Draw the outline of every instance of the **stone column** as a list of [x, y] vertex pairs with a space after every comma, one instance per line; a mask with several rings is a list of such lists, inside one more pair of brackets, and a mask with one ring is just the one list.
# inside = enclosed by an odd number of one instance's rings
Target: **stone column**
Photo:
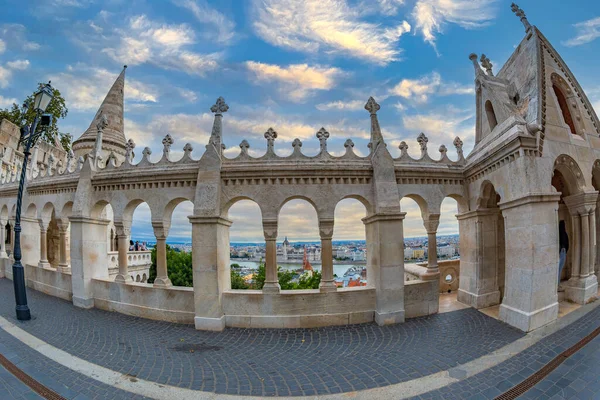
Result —
[[278, 281], [276, 240], [278, 228], [278, 220], [267, 220], [263, 219], [263, 229], [266, 245], [265, 268], [265, 282], [263, 288], [263, 293], [276, 294], [280, 292], [280, 285]]
[[6, 250], [6, 229], [7, 221], [5, 220], [0, 220], [0, 258], [8, 258], [8, 256]]
[[58, 270], [64, 273], [68, 273], [71, 272], [71, 269], [68, 258], [67, 239], [69, 224], [69, 220], [58, 220], [59, 237], [60, 241], [59, 254], [59, 259]]
[[76, 307], [87, 308], [92, 308], [94, 303], [92, 279], [97, 278], [108, 278], [108, 269], [107, 238], [106, 229], [110, 222], [109, 220], [96, 219], [82, 216], [71, 216], [69, 218], [71, 225], [71, 243], [70, 247], [72, 275], [73, 303]]
[[594, 272], [595, 246], [592, 245], [596, 242], [595, 211], [596, 204], [598, 197], [598, 192], [584, 192], [574, 195], [568, 196], [563, 199], [571, 214], [573, 222], [573, 240], [569, 247], [573, 249], [572, 261], [573, 259], [573, 265], [571, 277], [565, 287], [565, 297], [569, 300], [579, 304], [585, 304], [597, 295], [598, 283], [598, 279]]
[[499, 270], [499, 255], [498, 226], [499, 208], [483, 208], [478, 210], [466, 212], [458, 215], [460, 235], [460, 267], [459, 290], [457, 296], [458, 301], [478, 309], [500, 304], [500, 295], [498, 278]]
[[21, 234], [22, 263], [25, 268], [28, 265], [33, 266], [37, 266], [41, 260], [40, 253], [41, 248], [40, 243], [40, 227], [38, 219], [26, 216], [21, 216], [21, 225], [22, 229]]
[[167, 266], [167, 257], [166, 240], [168, 235], [169, 227], [165, 225], [162, 221], [156, 222], [152, 221], [152, 225], [156, 239], [156, 255], [157, 275], [154, 282], [154, 287], [169, 287], [173, 285], [168, 277]]
[[321, 241], [321, 256], [322, 274], [319, 288], [321, 292], [329, 292], [338, 290], [334, 282], [333, 265], [333, 259], [332, 240], [334, 224], [334, 219], [321, 219], [319, 222], [319, 229]]
[[50, 220], [45, 220], [39, 219], [40, 235], [40, 259], [38, 265], [40, 268], [51, 269], [50, 262], [49, 264], [47, 253], [47, 231], [49, 226]]
[[558, 201], [561, 194], [553, 193], [533, 194], [505, 202], [500, 204], [505, 225], [506, 253], [506, 288], [499, 315], [501, 320], [523, 331], [528, 332], [556, 320], [558, 313], [557, 279], [558, 273]]
[[439, 224], [440, 213], [435, 214], [428, 214], [424, 219], [424, 226], [427, 232], [428, 238], [428, 258], [427, 273], [422, 276], [422, 279], [429, 280], [439, 279], [439, 272], [437, 256], [437, 240], [436, 235]]
[[375, 321], [378, 325], [386, 325], [404, 322], [405, 318], [404, 299], [404, 254], [403, 221], [406, 213], [375, 214], [361, 219], [366, 226], [367, 240], [367, 272], [368, 286], [376, 288], [376, 298]]
[[130, 232], [130, 228], [122, 223], [115, 222], [115, 226], [116, 234], [118, 242], [118, 261], [119, 271], [115, 278], [115, 282], [122, 283], [127, 283], [131, 282], [131, 278], [128, 272], [128, 255]]
[[195, 312], [195, 329], [219, 331], [225, 329], [225, 320], [222, 305], [222, 292], [231, 288], [229, 257], [229, 228], [233, 222], [221, 217], [190, 216], [189, 219], [192, 224], [192, 252]]

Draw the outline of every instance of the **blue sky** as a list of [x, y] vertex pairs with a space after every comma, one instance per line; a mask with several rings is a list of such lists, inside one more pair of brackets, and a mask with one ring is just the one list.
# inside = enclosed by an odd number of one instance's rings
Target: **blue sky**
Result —
[[[419, 152], [415, 137], [422, 131], [429, 137], [429, 153], [436, 158], [440, 144], [448, 146], [450, 159], [456, 156], [451, 140], [457, 135], [463, 139], [467, 154], [473, 146], [474, 121], [473, 68], [467, 55], [486, 53], [497, 72], [524, 35], [524, 29], [510, 9], [510, 1], [476, 0], [169, 0], [157, 1], [91, 0], [0, 1], [0, 108], [29, 95], [39, 81], [50, 80], [65, 96], [70, 111], [60, 129], [77, 137], [87, 128], [104, 96], [124, 64], [128, 64], [126, 94], [126, 136], [136, 141], [138, 158], [143, 147], [149, 146], [158, 158], [162, 138], [169, 132], [175, 139], [173, 150], [182, 148], [187, 141], [193, 144], [198, 159], [211, 131], [212, 115], [208, 110], [218, 96], [223, 96], [231, 108], [224, 118], [224, 139], [229, 157], [237, 155], [242, 138], [249, 140], [251, 153], [262, 154], [266, 146], [263, 134], [271, 126], [277, 131], [276, 150], [281, 154], [291, 153], [291, 141], [299, 136], [306, 154], [318, 153], [316, 133], [322, 125], [331, 133], [328, 146], [332, 153], [342, 153], [344, 140], [352, 137], [356, 151], [366, 155], [369, 124], [368, 114], [362, 107], [371, 94], [382, 105], [378, 116], [391, 153], [397, 157], [399, 141], [406, 140], [411, 154]], [[593, 1], [528, 0], [519, 2], [532, 24], [538, 26], [567, 62], [594, 104], [600, 109], [600, 86], [596, 66], [600, 64], [600, 3]], [[259, 219], [250, 204], [241, 204], [232, 209], [232, 240], [256, 240], [262, 238]], [[365, 233], [359, 218], [365, 209], [349, 201], [339, 213], [339, 238], [354, 238]], [[281, 229], [300, 239], [316, 238], [316, 218], [303, 224], [284, 214]], [[424, 234], [416, 205], [409, 201], [401, 204], [408, 213], [405, 230], [407, 236]], [[186, 237], [190, 231], [185, 217], [192, 211], [189, 205], [176, 209], [171, 239]], [[147, 207], [136, 210], [133, 237], [151, 236]], [[440, 232], [456, 232], [455, 203], [445, 202]], [[289, 214], [311, 214], [306, 205], [292, 203]]]

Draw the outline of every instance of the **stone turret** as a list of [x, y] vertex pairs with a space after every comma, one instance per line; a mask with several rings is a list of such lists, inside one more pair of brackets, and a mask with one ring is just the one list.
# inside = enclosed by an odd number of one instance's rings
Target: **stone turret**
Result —
[[125, 65], [122, 71], [110, 89], [97, 112], [89, 127], [73, 144], [73, 150], [76, 157], [85, 156], [95, 149], [99, 123], [106, 121], [107, 123], [103, 130], [101, 150], [103, 159], [107, 159], [110, 153], [114, 152], [119, 162], [125, 159], [127, 143], [124, 133], [124, 101], [125, 71], [127, 67]]

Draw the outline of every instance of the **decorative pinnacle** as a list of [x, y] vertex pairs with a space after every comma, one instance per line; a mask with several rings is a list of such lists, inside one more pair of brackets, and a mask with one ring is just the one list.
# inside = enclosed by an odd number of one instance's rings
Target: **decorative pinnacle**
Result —
[[493, 65], [490, 61], [488, 57], [484, 54], [482, 54], [480, 60], [482, 67], [485, 68], [486, 71], [489, 76], [495, 76], [493, 75], [493, 71], [492, 69]]
[[96, 126], [98, 130], [102, 131], [102, 130], [108, 126], [108, 116], [107, 118], [106, 114], [102, 114], [102, 115]]
[[417, 140], [420, 146], [422, 152], [426, 152], [427, 151], [427, 147], [428, 139], [426, 135], [422, 132], [418, 135]]
[[299, 138], [295, 138], [293, 142], [292, 141], [292, 146], [294, 149], [302, 147], [302, 143], [300, 139]]
[[463, 144], [462, 140], [457, 136], [454, 140], [453, 143], [457, 151], [459, 158], [463, 157], [463, 149], [462, 151]]
[[244, 139], [239, 145], [240, 148], [242, 153], [247, 154], [250, 146], [247, 140]]
[[372, 115], [375, 115], [380, 108], [380, 106], [375, 100], [373, 97], [369, 97], [369, 98], [364, 108]]
[[278, 137], [277, 133], [274, 129], [270, 127], [265, 133], [264, 136], [267, 141], [272, 141]]
[[170, 134], [167, 134], [162, 141], [163, 146], [163, 152], [164, 154], [168, 154], [170, 152], [170, 148], [174, 141], [171, 136]]
[[347, 139], [344, 144], [344, 147], [348, 149], [348, 148], [352, 148], [354, 147], [354, 143], [351, 139]]
[[229, 106], [224, 102], [226, 101], [222, 98], [224, 97], [219, 97], [216, 101], [216, 103], [211, 107], [210, 111], [216, 114], [214, 115], [222, 115], [222, 113], [227, 112], [229, 108]]
[[526, 32], [527, 32], [531, 29], [531, 25], [528, 21], [524, 11], [517, 5], [517, 4], [513, 3], [511, 5], [511, 9], [514, 14], [518, 17], [519, 17], [525, 28]]
[[401, 151], [402, 155], [403, 154], [407, 153], [408, 146], [406, 142], [402, 140], [398, 147]]
[[322, 151], [326, 150], [327, 146], [327, 139], [328, 139], [330, 135], [328, 131], [323, 127], [317, 132], [316, 136], [320, 142], [320, 146], [321, 150]]

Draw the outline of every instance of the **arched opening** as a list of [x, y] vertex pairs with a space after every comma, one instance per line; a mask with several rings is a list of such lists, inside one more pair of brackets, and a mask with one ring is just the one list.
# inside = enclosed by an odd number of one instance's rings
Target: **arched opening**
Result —
[[[192, 226], [187, 216], [193, 215], [193, 202], [183, 199], [176, 199], [167, 205], [162, 222], [155, 223], [155, 228], [152, 235], [156, 242], [152, 249], [150, 260], [146, 254], [142, 259], [151, 264], [147, 282], [152, 283], [156, 286], [170, 286], [193, 287], [192, 240]], [[161, 248], [164, 248], [164, 257], [161, 262], [162, 252]], [[164, 266], [160, 265], [164, 262]]]
[[[595, 221], [596, 237], [596, 256], [594, 262], [594, 273], [596, 274], [597, 278], [600, 277], [600, 194], [596, 203]], [[600, 191], [600, 162], [597, 161], [594, 166], [592, 173], [592, 183], [595, 190]]]
[[[131, 220], [131, 232], [128, 244], [128, 255], [132, 255], [132, 257], [127, 257], [128, 261], [128, 273], [132, 276], [136, 276], [136, 282], [141, 282], [141, 275], [145, 273], [149, 274], [151, 263], [144, 255], [149, 255], [155, 243], [154, 233], [151, 221], [152, 217], [149, 204], [142, 202], [134, 208]], [[110, 235], [107, 239], [109, 244], [109, 249], [112, 242]], [[127, 217], [125, 214], [123, 217], [126, 223]], [[117, 249], [114, 253], [118, 254], [118, 244]], [[118, 269], [110, 273], [117, 273]]]
[[[572, 194], [570, 190], [567, 181], [561, 171], [555, 170], [551, 182], [554, 189], [561, 194], [559, 202], [558, 218], [559, 222], [558, 230], [559, 232], [559, 254], [558, 291], [563, 292], [563, 282], [567, 280], [571, 275], [572, 271], [573, 251], [568, 251], [572, 248], [570, 245], [574, 238], [572, 223], [572, 219], [567, 205], [564, 200]], [[561, 248], [564, 248], [564, 255], [560, 256]]]
[[487, 118], [490, 128], [490, 133], [498, 124], [495, 112], [492, 104], [490, 100], [487, 100], [485, 104], [485, 110]]
[[567, 100], [562, 91], [556, 84], [553, 84], [553, 89], [557, 99], [559, 108], [560, 108], [564, 123], [569, 127], [571, 134], [577, 134], [574, 121], [571, 113], [568, 106]]
[[333, 239], [334, 280], [337, 287], [347, 287], [366, 286], [368, 276], [366, 264], [366, 233], [365, 226], [361, 219], [366, 216], [367, 211], [364, 205], [358, 199], [342, 199], [336, 206], [335, 210], [334, 223]]
[[422, 210], [416, 201], [408, 197], [403, 197], [400, 201], [400, 205], [402, 212], [406, 212], [405, 218], [403, 222], [404, 238], [404, 254], [405, 264], [426, 263], [428, 251], [427, 246], [428, 239], [426, 230], [423, 223]]
[[265, 243], [262, 222], [261, 211], [257, 203], [251, 200], [240, 200], [233, 204], [228, 211], [228, 219], [232, 221], [232, 225], [229, 229], [230, 247], [230, 265], [231, 289], [257, 289], [262, 288], [264, 281]]
[[277, 251], [278, 279], [282, 290], [297, 289], [318, 289], [320, 284], [322, 271], [321, 248], [321, 240], [317, 213], [313, 205], [302, 199], [292, 199], [284, 204], [279, 213], [278, 222]]

